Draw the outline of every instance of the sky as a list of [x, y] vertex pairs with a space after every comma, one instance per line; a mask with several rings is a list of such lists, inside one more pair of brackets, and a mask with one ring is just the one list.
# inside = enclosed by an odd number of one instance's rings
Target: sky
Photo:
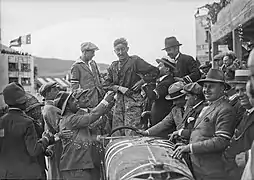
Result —
[[10, 41], [22, 35], [31, 34], [31, 39], [32, 43], [15, 49], [24, 51], [36, 56], [52, 58], [59, 58], [69, 60], [75, 60], [81, 55], [80, 46], [82, 42], [90, 41], [97, 45], [100, 50], [96, 52], [94, 59], [96, 62], [109, 64], [117, 59], [113, 49], [113, 43], [115, 39], [122, 37], [126, 38], [130, 46], [129, 55], [137, 55], [152, 64], [156, 64], [155, 59], [166, 55], [165, 51], [160, 50], [164, 47], [164, 38], [175, 35], [182, 45], [180, 50], [184, 53], [196, 56], [195, 31], [195, 20], [194, 15], [198, 7], [214, 2], [213, 0], [0, 0], [1, 2], [1, 37], [3, 44], [8, 46]]

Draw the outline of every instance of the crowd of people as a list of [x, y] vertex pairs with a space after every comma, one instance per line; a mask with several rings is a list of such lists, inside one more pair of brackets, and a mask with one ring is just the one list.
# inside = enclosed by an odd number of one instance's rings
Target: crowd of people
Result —
[[17, 55], [22, 55], [26, 56], [30, 56], [32, 55], [26, 52], [15, 51], [11, 51], [3, 49], [0, 51], [1, 55], [2, 54]]
[[[119, 58], [111, 64], [105, 78], [101, 77], [96, 63], [93, 59], [99, 48], [91, 42], [81, 43], [81, 55], [71, 67], [71, 91], [60, 91], [57, 83], [50, 82], [41, 86], [39, 90], [40, 95], [45, 99], [40, 103], [33, 95], [26, 93], [21, 85], [17, 83], [9, 83], [3, 91], [3, 97], [9, 109], [4, 109], [0, 122], [0, 179], [59, 179], [70, 180], [74, 179], [99, 180], [102, 176], [102, 163], [104, 156], [104, 150], [99, 139], [112, 131], [111, 130], [121, 126], [130, 126], [136, 128], [136, 132], [127, 130], [121, 130], [113, 134], [113, 136], [130, 136], [140, 134], [147, 136], [156, 136], [168, 139], [176, 144], [172, 157], [177, 158], [184, 158], [196, 180], [212, 180], [243, 179], [252, 179], [251, 172], [251, 149], [254, 136], [252, 136], [254, 125], [252, 118], [254, 110], [254, 81], [250, 73], [254, 74], [254, 50], [249, 57], [249, 69], [243, 68], [241, 64], [228, 53], [219, 58], [215, 57], [212, 64], [208, 63], [200, 67], [193, 57], [180, 52], [181, 43], [174, 36], [165, 38], [165, 46], [162, 50], [166, 52], [167, 56], [157, 59], [158, 67], [153, 66], [138, 56], [128, 54], [129, 46], [127, 40], [123, 38], [116, 39], [113, 44], [114, 51]], [[240, 163], [237, 159], [240, 155], [246, 157], [246, 161]], [[246, 163], [248, 156], [250, 162]]]

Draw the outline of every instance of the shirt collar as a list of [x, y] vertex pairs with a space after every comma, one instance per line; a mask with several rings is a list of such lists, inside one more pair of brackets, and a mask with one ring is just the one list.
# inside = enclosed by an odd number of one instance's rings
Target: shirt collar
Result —
[[179, 58], [180, 54], [179, 52], [174, 59], [176, 62], [178, 58]]
[[45, 105], [53, 105], [53, 100], [46, 100], [45, 103]]
[[204, 101], [203, 100], [201, 101], [192, 107], [194, 109], [196, 109], [199, 105], [203, 103]]
[[[87, 64], [86, 63], [80, 58], [82, 57], [79, 57], [76, 62], [81, 63]], [[88, 64], [90, 64], [92, 60], [91, 60], [87, 62], [89, 63]]]
[[15, 110], [22, 111], [20, 108], [8, 108], [8, 110]]
[[226, 99], [226, 96], [224, 94], [223, 96], [216, 100], [211, 102], [208, 102], [208, 106], [213, 105], [211, 104], [215, 104], [219, 102], [223, 99]]
[[158, 81], [161, 81], [167, 77], [169, 75], [164, 75], [158, 79], [160, 80]]

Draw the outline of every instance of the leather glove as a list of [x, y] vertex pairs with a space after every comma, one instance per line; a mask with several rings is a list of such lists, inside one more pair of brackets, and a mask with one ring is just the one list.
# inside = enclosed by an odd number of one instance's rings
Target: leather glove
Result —
[[46, 155], [44, 156], [51, 157], [53, 156], [53, 150], [47, 148], [44, 154]]
[[55, 143], [54, 135], [51, 133], [47, 131], [45, 132], [43, 132], [42, 137], [43, 138], [47, 139], [48, 143], [48, 145], [51, 145]]

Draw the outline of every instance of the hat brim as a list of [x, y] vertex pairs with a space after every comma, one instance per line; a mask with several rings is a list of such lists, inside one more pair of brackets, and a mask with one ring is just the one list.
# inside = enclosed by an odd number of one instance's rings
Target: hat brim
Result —
[[161, 50], [165, 50], [172, 47], [181, 46], [183, 44], [180, 43], [172, 46], [170, 46], [166, 47]]
[[183, 94], [173, 97], [169, 96], [171, 95], [168, 95], [164, 98], [167, 100], [175, 100], [187, 94]]
[[205, 82], [220, 83], [224, 84], [226, 88], [226, 90], [230, 90], [231, 88], [230, 84], [229, 84], [226, 82], [220, 80], [210, 79], [212, 78], [208, 78], [206, 79], [202, 79], [196, 82], [199, 84], [200, 84], [202, 87]]
[[25, 111], [26, 112], [28, 112], [33, 109], [39, 106], [44, 106], [44, 104], [40, 102], [39, 102], [37, 103], [36, 103], [28, 107]]
[[63, 104], [61, 114], [62, 116], [65, 112], [68, 101], [73, 94], [73, 92], [71, 92], [67, 97]]
[[166, 61], [162, 59], [156, 59], [156, 61], [159, 65], [159, 63], [163, 63], [169, 65], [171, 68], [176, 69], [176, 67]]

